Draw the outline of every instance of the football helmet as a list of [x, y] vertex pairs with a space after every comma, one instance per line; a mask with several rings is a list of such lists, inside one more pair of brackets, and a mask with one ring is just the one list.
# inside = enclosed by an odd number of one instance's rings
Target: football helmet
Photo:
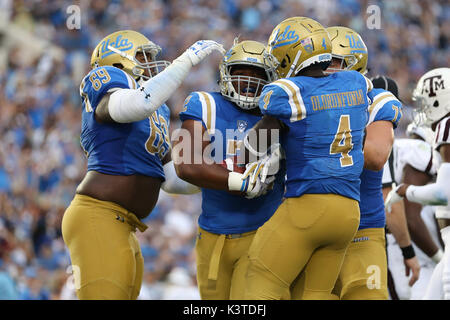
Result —
[[[259, 42], [248, 40], [239, 42], [236, 38], [234, 44], [231, 48], [224, 56], [219, 66], [220, 75], [219, 84], [221, 94], [227, 99], [231, 101], [243, 109], [250, 110], [258, 107], [258, 102], [263, 86], [277, 79], [276, 78], [275, 65], [267, 53], [265, 45]], [[239, 75], [233, 75], [233, 71], [239, 68], [260, 68], [265, 77], [263, 78], [251, 76]]]
[[[138, 32], [130, 30], [124, 30], [115, 32], [103, 38], [93, 51], [91, 58], [91, 67], [93, 68], [106, 65], [119, 67], [137, 80], [141, 79], [146, 80], [154, 76], [168, 66], [170, 62], [163, 60], [155, 60], [157, 56], [161, 51], [161, 47], [155, 44], [142, 34]], [[140, 52], [143, 56], [146, 62], [141, 62], [136, 58]], [[145, 70], [148, 70], [149, 76], [144, 74]]]
[[367, 73], [368, 53], [367, 47], [359, 34], [350, 28], [338, 26], [326, 28], [332, 44], [332, 58], [340, 62], [340, 68], [329, 66], [325, 73], [332, 73], [344, 70], [354, 70], [359, 72], [363, 75]]
[[268, 42], [268, 52], [273, 56], [277, 66], [276, 70], [280, 78], [286, 78], [294, 76], [303, 69], [316, 63], [322, 64], [322, 68], [326, 69], [331, 60], [331, 55], [332, 49], [330, 39], [326, 30], [320, 23], [310, 18], [304, 17], [292, 17], [283, 21], [275, 27], [270, 36]]
[[450, 68], [436, 68], [424, 74], [419, 80], [416, 87], [413, 92], [412, 96], [412, 100], [417, 102], [417, 111], [418, 115], [414, 118], [419, 118], [419, 124], [431, 125], [444, 117], [450, 112]]

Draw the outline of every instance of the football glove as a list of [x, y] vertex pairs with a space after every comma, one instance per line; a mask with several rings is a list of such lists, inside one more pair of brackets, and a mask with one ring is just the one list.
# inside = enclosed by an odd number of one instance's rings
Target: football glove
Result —
[[188, 56], [193, 66], [197, 65], [199, 63], [210, 54], [215, 50], [219, 51], [223, 56], [226, 52], [222, 45], [214, 41], [210, 40], [199, 40], [187, 49], [185, 52]]
[[392, 189], [388, 194], [385, 201], [385, 208], [387, 213], [390, 213], [392, 209], [392, 205], [402, 200], [404, 198], [398, 194], [397, 191], [400, 187], [401, 185], [398, 186], [397, 187], [395, 182], [393, 182], [392, 185]]

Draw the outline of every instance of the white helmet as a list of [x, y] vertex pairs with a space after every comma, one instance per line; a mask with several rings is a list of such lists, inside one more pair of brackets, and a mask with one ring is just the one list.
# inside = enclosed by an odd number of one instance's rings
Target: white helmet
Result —
[[450, 111], [450, 68], [436, 68], [426, 73], [420, 78], [411, 98], [418, 103], [418, 110], [419, 114], [426, 125], [430, 125], [445, 117]]

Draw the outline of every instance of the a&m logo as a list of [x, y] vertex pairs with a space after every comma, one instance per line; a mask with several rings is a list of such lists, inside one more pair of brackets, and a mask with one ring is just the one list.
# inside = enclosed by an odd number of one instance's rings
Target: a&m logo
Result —
[[111, 42], [110, 43], [110, 39], [108, 39], [102, 42], [100, 54], [101, 54], [101, 58], [104, 58], [114, 53], [114, 52], [108, 49], [109, 45], [121, 51], [126, 51], [130, 50], [133, 46], [133, 43], [128, 40], [130, 39], [124, 38], [123, 39], [122, 35], [118, 35], [115, 41]]
[[429, 97], [433, 97], [436, 96], [436, 92], [440, 89], [445, 89], [444, 84], [444, 80], [441, 75], [436, 75], [423, 79], [422, 95], [424, 92], [428, 93]]
[[277, 29], [276, 32], [272, 33], [271, 39], [269, 39], [269, 43], [271, 44], [272, 48], [275, 48], [291, 44], [296, 42], [299, 40], [299, 36], [295, 33], [295, 30], [290, 30], [291, 25], [288, 25], [285, 30], [281, 32], [280, 29]]

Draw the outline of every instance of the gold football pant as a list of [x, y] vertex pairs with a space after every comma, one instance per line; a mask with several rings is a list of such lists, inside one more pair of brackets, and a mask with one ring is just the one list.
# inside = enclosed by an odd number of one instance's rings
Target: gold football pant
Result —
[[62, 224], [63, 239], [69, 250], [77, 295], [80, 300], [94, 299], [99, 300], [119, 300], [136, 299], [139, 294], [143, 276], [143, 259], [138, 241], [135, 234], [136, 228], [143, 232], [147, 227], [135, 215], [116, 204], [111, 202], [98, 200], [87, 196], [77, 194], [64, 214]]
[[196, 245], [197, 279], [200, 295], [202, 300], [230, 300], [243, 299], [244, 288], [245, 284], [245, 275], [248, 265], [248, 250], [255, 234], [257, 230], [245, 233], [228, 235], [211, 233], [199, 227]]
[[334, 194], [307, 194], [297, 198], [287, 198], [281, 205], [274, 214], [257, 232], [249, 250], [249, 256], [250, 262], [247, 274], [245, 299], [290, 299], [290, 287], [297, 278], [298, 298], [303, 299], [331, 299], [331, 293], [339, 273], [346, 250], [359, 225], [359, 205], [357, 201]]
[[347, 250], [341, 270], [333, 292], [343, 300], [385, 300], [389, 299], [387, 285], [387, 263], [385, 241], [385, 228], [369, 228], [360, 230], [359, 229]]

